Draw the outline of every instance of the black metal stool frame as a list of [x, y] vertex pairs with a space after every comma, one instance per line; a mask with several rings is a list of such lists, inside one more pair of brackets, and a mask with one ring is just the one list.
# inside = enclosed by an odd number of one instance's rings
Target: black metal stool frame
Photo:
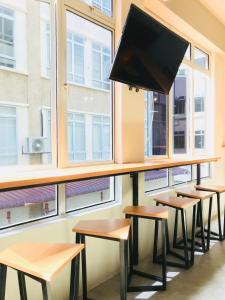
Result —
[[127, 298], [127, 283], [128, 277], [127, 279], [128, 259], [128, 240], [119, 239], [107, 237], [98, 236], [96, 235], [86, 234], [76, 233], [76, 243], [81, 243], [85, 245], [85, 247], [82, 252], [82, 273], [83, 293], [83, 300], [87, 300], [89, 299], [87, 293], [87, 277], [86, 256], [86, 246], [85, 241], [86, 236], [96, 238], [104, 239], [112, 241], [115, 241], [120, 243], [120, 290], [121, 300], [126, 300]]
[[[206, 201], [201, 199], [197, 205], [197, 223], [196, 227], [200, 227], [199, 231], [196, 232], [196, 237], [200, 238], [201, 242], [196, 241], [195, 244], [199, 247], [195, 247], [195, 251], [201, 252], [204, 253], [208, 252], [210, 247], [211, 231], [211, 219], [212, 205], [213, 197], [209, 197], [209, 206], [207, 224], [207, 229], [205, 229], [203, 215], [203, 201]], [[182, 245], [182, 240], [178, 242], [174, 242], [175, 249], [176, 248], [182, 248], [181, 243]], [[178, 216], [176, 213], [175, 220], [175, 224], [177, 224], [177, 220]], [[177, 194], [178, 197], [183, 196], [178, 193]], [[174, 236], [174, 240], [176, 240], [175, 234]], [[205, 233], [206, 231], [207, 235], [205, 237]], [[189, 238], [187, 242], [190, 242]], [[189, 196], [184, 196], [187, 197]]]
[[[167, 219], [165, 219], [150, 217], [140, 216], [127, 213], [125, 214], [126, 218], [133, 218], [133, 220], [137, 220], [139, 218], [153, 220], [156, 222], [161, 222], [162, 236], [162, 259], [161, 263], [162, 267], [162, 277], [151, 274], [150, 274], [134, 269], [133, 258], [133, 250], [132, 252], [133, 246], [133, 244], [132, 229], [129, 238], [129, 259], [130, 257], [129, 265], [128, 286], [128, 292], [133, 292], [154, 291], [162, 291], [166, 290], [166, 264], [167, 266], [166, 257], [166, 235]], [[133, 274], [153, 280], [157, 281], [162, 282], [162, 285], [148, 286], [130, 286], [131, 279]], [[133, 221], [132, 224], [133, 226]]]
[[[183, 261], [185, 263], [181, 263], [167, 260], [167, 265], [175, 267], [178, 267], [187, 269], [191, 267], [194, 263], [195, 240], [196, 228], [196, 205], [198, 204], [193, 205], [192, 222], [192, 235], [190, 240], [191, 242], [191, 247], [188, 247], [187, 224], [186, 217], [186, 213], [185, 209], [181, 208], [177, 208], [173, 206], [168, 204], [164, 204], [156, 202], [157, 207], [160, 204], [166, 206], [176, 209], [175, 223], [174, 226], [173, 249], [174, 248], [184, 249], [184, 256], [170, 249], [170, 242], [168, 228], [168, 224], [166, 227], [166, 242], [167, 248], [166, 254], [169, 254]], [[157, 251], [158, 231], [158, 222], [156, 222], [155, 227], [154, 249], [153, 262], [157, 263], [161, 263], [161, 255], [158, 255]], [[182, 232], [183, 234], [181, 242], [183, 243], [183, 247], [179, 247], [177, 244], [178, 214], [180, 210], [181, 215], [182, 225]], [[189, 255], [189, 249], [190, 251], [190, 258]]]
[[[225, 238], [225, 212], [224, 215], [224, 229], [222, 233], [222, 230], [221, 217], [220, 196], [221, 193], [220, 192], [216, 192], [217, 200], [217, 206], [218, 224], [218, 232], [212, 231], [211, 229], [210, 234], [210, 240], [216, 240], [223, 241]], [[206, 229], [204, 229], [204, 232], [208, 233], [208, 230]], [[196, 189], [202, 191], [197, 186]]]
[[[18, 275], [18, 279], [20, 295], [20, 299], [23, 300], [28, 300], [27, 295], [25, 276], [29, 277], [36, 281], [40, 282], [42, 287], [42, 292], [43, 300], [51, 300], [52, 298], [50, 290], [50, 283], [46, 281], [45, 280], [29, 274], [15, 269], [17, 271]], [[79, 286], [79, 268], [80, 254], [78, 254], [71, 262], [71, 268], [72, 274], [71, 272], [70, 289], [70, 300], [78, 300]], [[6, 279], [7, 275], [7, 266], [3, 264], [0, 264], [0, 300], [5, 300]]]

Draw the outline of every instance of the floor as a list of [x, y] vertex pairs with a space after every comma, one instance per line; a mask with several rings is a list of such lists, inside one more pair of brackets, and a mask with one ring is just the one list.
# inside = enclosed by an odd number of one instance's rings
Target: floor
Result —
[[[168, 286], [166, 291], [158, 292], [128, 293], [127, 300], [137, 299], [138, 300], [144, 299], [159, 300], [206, 300], [225, 299], [225, 241], [223, 242], [211, 242], [210, 251], [204, 255], [197, 253], [195, 260], [195, 264], [191, 269], [187, 270], [168, 267]], [[117, 276], [106, 282], [89, 292], [89, 299], [98, 300], [120, 300], [119, 287], [119, 276]], [[139, 268], [143, 270], [148, 270], [153, 273], [150, 261], [147, 260], [141, 264]], [[141, 279], [138, 284], [146, 284], [146, 279]], [[140, 280], [138, 277], [133, 280]], [[156, 266], [152, 267], [156, 269]]]

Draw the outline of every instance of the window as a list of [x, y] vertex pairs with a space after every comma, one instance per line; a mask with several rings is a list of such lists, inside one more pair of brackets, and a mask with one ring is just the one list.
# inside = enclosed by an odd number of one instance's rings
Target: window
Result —
[[181, 149], [182, 152], [185, 148], [185, 132], [183, 131], [175, 131], [174, 134], [174, 147], [178, 152], [178, 149]]
[[[194, 138], [195, 149], [196, 153], [200, 155], [205, 153], [207, 148], [209, 151], [209, 146], [212, 138], [210, 132], [210, 124], [211, 114], [209, 114], [209, 100], [208, 102], [209, 94], [209, 84], [210, 86], [209, 78], [207, 75], [198, 71], [194, 71], [194, 91], [195, 103], [194, 126], [194, 131], [195, 129]], [[208, 122], [205, 120], [208, 119]]]
[[50, 74], [51, 60], [51, 54], [50, 39], [51, 41], [50, 34], [50, 24], [46, 23], [46, 34], [45, 32], [46, 36], [46, 74], [49, 78]]
[[73, 33], [68, 32], [67, 37], [67, 63], [68, 81], [69, 81], [82, 84], [86, 83], [84, 81], [84, 39]]
[[180, 167], [175, 167], [171, 169], [171, 185], [175, 185], [188, 182], [192, 180], [192, 167], [190, 166], [182, 166]]
[[189, 100], [188, 102], [189, 96], [189, 70], [185, 65], [181, 66], [175, 79], [173, 91], [173, 154], [184, 154], [188, 152], [188, 134], [187, 136], [188, 128], [189, 106]]
[[81, 161], [86, 159], [86, 155], [85, 134], [85, 116], [84, 114], [72, 113], [68, 113], [68, 136], [69, 146], [68, 144], [69, 152], [69, 159], [72, 161]]
[[205, 69], [208, 69], [209, 67], [209, 55], [201, 50], [197, 48], [195, 48], [194, 51], [194, 60], [195, 64]]
[[191, 45], [190, 43], [186, 51], [184, 58], [188, 60], [191, 60]]
[[167, 113], [168, 99], [165, 95], [154, 92], [146, 92], [145, 95], [145, 156], [150, 157], [153, 155], [167, 155], [167, 140], [168, 120]]
[[169, 186], [169, 180], [168, 169], [160, 169], [162, 170], [157, 170], [149, 171], [144, 173], [145, 185], [145, 192], [152, 191], [158, 189], [165, 188]]
[[104, 14], [110, 17], [112, 16], [112, 0], [92, 0], [92, 5], [97, 8], [101, 10]]
[[[173, 189], [175, 185], [184, 184], [190, 182], [194, 182], [195, 179], [196, 181], [196, 165], [191, 166], [189, 165], [187, 166], [183, 166], [175, 167], [168, 169], [157, 170], [149, 171], [144, 173], [144, 187], [145, 193], [152, 192], [153, 190], [153, 192], [158, 189], [172, 188]], [[205, 163], [200, 165], [201, 171], [201, 178], [205, 178], [210, 176], [210, 163]]]
[[12, 165], [17, 164], [18, 157], [17, 140], [17, 126], [16, 113], [16, 109], [15, 107], [5, 106], [0, 106], [0, 137], [1, 135], [0, 142], [0, 165]]
[[[45, 116], [49, 125], [44, 129], [43, 111], [48, 108], [51, 112], [51, 79], [48, 72], [48, 79], [42, 77], [42, 70], [45, 76], [44, 65], [49, 73], [50, 67], [50, 10], [49, 5], [34, 0], [30, 0], [30, 6], [24, 1], [10, 1], [12, 9], [0, 7], [0, 64], [7, 61], [6, 66], [16, 68], [17, 72], [12, 72], [0, 69], [0, 74], [3, 84], [1, 84], [0, 109], [0, 130], [1, 134], [0, 147], [0, 166], [22, 166], [47, 164], [51, 163], [50, 147], [51, 143], [51, 126], [49, 117]], [[29, 67], [28, 72], [25, 76], [24, 72], [26, 65]], [[49, 159], [45, 158], [49, 152]], [[32, 27], [32, 31], [26, 29]], [[34, 33], [38, 33], [39, 39]]]
[[[201, 178], [205, 178], [210, 177], [210, 173], [211, 167], [210, 163], [203, 163], [202, 165], [201, 163], [200, 170], [201, 174]], [[196, 181], [197, 177], [197, 168], [195, 164], [193, 167], [194, 178]]]
[[110, 126], [110, 118], [106, 116], [94, 116], [92, 117], [93, 125], [92, 124], [93, 132], [92, 136], [93, 150], [93, 159], [96, 160], [110, 160], [111, 156], [110, 134], [111, 129]]
[[[85, 19], [68, 11], [67, 14], [67, 31], [70, 42], [67, 41], [67, 74], [75, 74], [75, 77], [68, 75], [68, 79], [69, 91], [67, 99], [67, 107], [69, 115], [68, 128], [68, 158], [69, 162], [99, 161], [112, 160], [112, 100], [111, 85], [108, 79], [111, 60], [112, 33], [107, 29]], [[71, 57], [70, 53], [76, 53], [74, 69], [72, 70]], [[72, 84], [71, 80], [76, 78], [76, 82], [84, 81], [82, 85]], [[73, 111], [73, 119], [70, 112]], [[75, 120], [79, 114], [79, 119]]]
[[110, 64], [111, 66], [110, 49], [108, 48], [102, 47], [102, 46], [95, 43], [92, 46], [92, 51], [93, 55], [92, 60], [93, 65], [92, 72], [92, 78], [93, 86], [99, 88], [109, 90], [110, 88], [109, 78]]
[[114, 194], [114, 177], [107, 177], [105, 178], [101, 178], [79, 181], [66, 184], [66, 212], [68, 212], [98, 205], [110, 202], [115, 199]]
[[196, 96], [195, 99], [195, 112], [204, 112], [204, 97], [198, 96]]
[[198, 149], [204, 149], [204, 130], [196, 130], [195, 133], [195, 148]]
[[0, 194], [0, 229], [14, 225], [16, 225], [56, 215], [57, 213], [57, 203], [56, 186], [53, 185], [49, 186], [30, 188], [12, 191], [2, 192]]
[[15, 45], [14, 44], [14, 11], [5, 7], [0, 6], [0, 65], [3, 66], [11, 68], [15, 68], [16, 60], [15, 61], [14, 49]]

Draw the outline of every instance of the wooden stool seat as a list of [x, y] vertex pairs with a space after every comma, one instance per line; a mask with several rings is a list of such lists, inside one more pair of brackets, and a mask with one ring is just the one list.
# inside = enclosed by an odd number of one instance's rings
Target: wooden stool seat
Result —
[[173, 195], [167, 194], [163, 195], [160, 195], [155, 197], [154, 200], [158, 203], [172, 207], [176, 208], [185, 209], [192, 207], [197, 204], [200, 200], [201, 199], [194, 198], [182, 197], [178, 197]]
[[[131, 224], [131, 220], [127, 219], [104, 219], [102, 220], [85, 220], [78, 222], [72, 230], [72, 231], [76, 233], [76, 243], [86, 244], [86, 237], [105, 239], [110, 241], [114, 241], [119, 242], [120, 248], [120, 300], [127, 300], [127, 275], [128, 253], [128, 241], [130, 232]], [[83, 299], [88, 300], [87, 291], [87, 280], [86, 247], [82, 252], [82, 275]]]
[[183, 189], [175, 190], [175, 192], [179, 195], [186, 197], [196, 198], [202, 200], [203, 200], [207, 199], [211, 197], [216, 193], [214, 192], [203, 191], [192, 189], [185, 188]]
[[105, 220], [86, 220], [78, 222], [72, 230], [77, 233], [92, 236], [106, 237], [107, 238], [122, 240], [128, 240], [131, 222], [130, 220], [126, 219], [107, 219]]
[[194, 187], [198, 190], [207, 191], [218, 193], [222, 193], [225, 192], [225, 186], [221, 185], [216, 185], [208, 184], [206, 185], [197, 185]]
[[26, 243], [14, 245], [0, 252], [0, 263], [17, 270], [28, 274], [46, 281], [51, 281], [52, 277], [58, 273], [64, 266], [80, 253], [84, 246], [83, 244], [46, 244]]
[[133, 215], [146, 217], [164, 219], [168, 219], [168, 209], [164, 207], [148, 206], [127, 206], [123, 211], [124, 213], [128, 215]]

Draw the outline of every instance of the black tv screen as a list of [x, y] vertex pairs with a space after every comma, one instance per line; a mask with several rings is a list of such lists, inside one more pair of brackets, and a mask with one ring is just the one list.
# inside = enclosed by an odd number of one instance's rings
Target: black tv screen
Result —
[[179, 67], [182, 61], [189, 44], [187, 41], [170, 30], [133, 4], [131, 4], [130, 10], [126, 21], [120, 43], [117, 51], [109, 78], [112, 80], [121, 82], [127, 84], [132, 87], [155, 91], [162, 93], [168, 94], [173, 83]]

